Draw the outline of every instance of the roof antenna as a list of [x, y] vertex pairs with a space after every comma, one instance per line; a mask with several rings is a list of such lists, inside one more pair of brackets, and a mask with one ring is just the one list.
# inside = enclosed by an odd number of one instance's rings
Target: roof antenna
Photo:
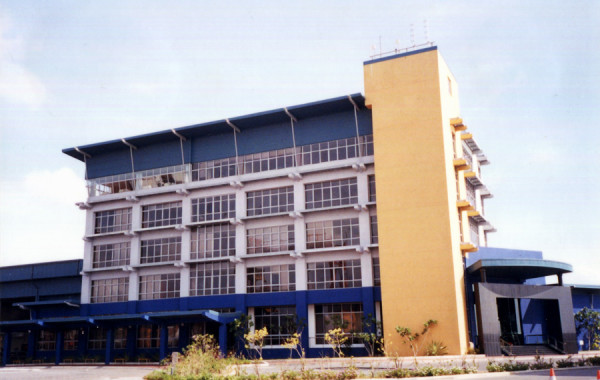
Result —
[[410, 24], [410, 35], [412, 46], [413, 48], [415, 45], [415, 37], [414, 28], [414, 24]]
[[381, 57], [382, 54], [382, 46], [381, 39], [381, 35], [379, 35], [379, 53]]
[[426, 43], [428, 43], [430, 42], [428, 32], [428, 23], [427, 19], [424, 19], [424, 30]]

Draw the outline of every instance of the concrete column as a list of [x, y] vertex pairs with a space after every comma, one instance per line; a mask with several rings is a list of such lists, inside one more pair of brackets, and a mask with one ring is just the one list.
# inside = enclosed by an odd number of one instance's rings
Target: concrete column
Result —
[[359, 172], [361, 173], [357, 173], [357, 182], [358, 200], [358, 204], [363, 205], [369, 202], [368, 181], [368, 174], [365, 172]]
[[236, 263], [235, 274], [235, 293], [238, 294], [245, 294], [246, 292], [246, 273], [247, 275], [246, 267], [244, 262], [239, 262], [241, 263]]
[[190, 268], [191, 267], [187, 266], [180, 269], [180, 297], [189, 297], [190, 293]]
[[362, 254], [360, 258], [361, 262], [361, 278], [363, 287], [373, 287], [373, 277], [372, 258], [371, 254]]
[[297, 258], [295, 261], [296, 284], [296, 291], [300, 291], [307, 290], [307, 266], [306, 259], [302, 257], [303, 258]]
[[134, 301], [138, 299], [139, 287], [139, 280], [138, 273], [137, 271], [133, 271], [129, 273], [129, 289], [128, 300], [130, 301]]
[[90, 303], [91, 297], [91, 280], [89, 275], [87, 274], [83, 274], [82, 276], [81, 295], [80, 297], [81, 303]]

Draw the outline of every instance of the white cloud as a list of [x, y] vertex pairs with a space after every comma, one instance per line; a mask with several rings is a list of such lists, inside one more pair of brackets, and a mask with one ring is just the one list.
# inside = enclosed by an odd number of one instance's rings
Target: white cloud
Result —
[[47, 95], [46, 88], [37, 76], [19, 62], [24, 54], [25, 50], [25, 45], [23, 41], [20, 37], [14, 37], [13, 24], [10, 18], [5, 14], [0, 14], [0, 97], [12, 103], [19, 104], [24, 104], [34, 108], [40, 107], [46, 99]]
[[83, 181], [69, 168], [62, 168], [52, 171], [39, 171], [30, 173], [20, 180], [14, 181], [3, 180], [0, 184], [0, 234], [0, 266], [71, 259], [83, 257], [83, 243], [81, 239], [84, 233], [85, 213], [77, 208], [74, 203], [85, 199], [85, 189]]

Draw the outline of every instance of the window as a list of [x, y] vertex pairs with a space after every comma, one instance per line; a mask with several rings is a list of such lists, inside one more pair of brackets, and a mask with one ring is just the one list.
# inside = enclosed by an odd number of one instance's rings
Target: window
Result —
[[192, 181], [201, 181], [216, 178], [222, 178], [236, 175], [236, 157], [225, 158], [217, 160], [194, 163], [192, 165]]
[[275, 252], [281, 252], [292, 251], [295, 249], [294, 240], [294, 225], [286, 225], [284, 226], [278, 226], [250, 229], [247, 230], [247, 254], [255, 254]]
[[139, 325], [138, 328], [137, 340], [136, 342], [137, 348], [160, 348], [160, 331], [159, 326], [155, 325]]
[[287, 149], [282, 149], [256, 153], [242, 156], [240, 162], [244, 162], [242, 168], [244, 174], [255, 173], [292, 167], [294, 166], [294, 148], [285, 148]]
[[38, 334], [37, 347], [37, 351], [54, 351], [56, 344], [56, 336], [54, 331], [44, 330], [40, 330]]
[[235, 293], [235, 264], [230, 262], [216, 262], [214, 263], [203, 263], [192, 266], [190, 270], [190, 296], [196, 296], [226, 294], [231, 294]]
[[472, 219], [474, 218], [469, 218], [470, 241], [470, 242], [477, 246], [479, 246], [479, 229], [478, 224]]
[[131, 230], [131, 208], [124, 208], [126, 209], [107, 210], [94, 213], [95, 217], [95, 234], [103, 234]]
[[142, 264], [164, 262], [175, 261], [181, 259], [181, 237], [169, 237], [171, 238], [166, 238], [147, 240], [141, 240], [141, 250], [140, 263]]
[[277, 292], [292, 291], [296, 290], [295, 283], [295, 264], [284, 264], [282, 265], [278, 265], [255, 267], [251, 267], [247, 268], [247, 293]]
[[94, 245], [93, 250], [93, 268], [103, 268], [128, 265], [130, 257], [130, 242], [120, 242], [122, 243], [117, 243], [98, 245]]
[[139, 300], [146, 300], [170, 298], [174, 298], [179, 297], [180, 287], [180, 273], [171, 273], [169, 274], [161, 274], [140, 276], [139, 281]]
[[235, 218], [235, 194], [230, 194], [228, 195], [224, 195], [193, 199], [191, 202], [192, 206], [192, 223], [228, 219]]
[[370, 202], [376, 202], [376, 190], [375, 175], [369, 175], [368, 178], [369, 201]]
[[380, 269], [380, 264], [379, 257], [373, 257], [372, 259], [373, 273], [373, 282], [374, 286], [381, 286]]
[[370, 218], [370, 224], [371, 240], [371, 244], [378, 244], [378, 230], [377, 215], [371, 215]]
[[341, 304], [327, 304], [315, 305], [315, 317], [316, 339], [316, 344], [325, 344], [324, 335], [330, 330], [334, 328], [341, 327], [343, 331], [347, 334], [349, 341], [353, 344], [357, 344], [361, 343], [360, 338], [354, 336], [353, 333], [357, 333], [362, 331], [362, 319], [363, 315], [362, 308], [362, 304], [358, 303], [343, 303]]
[[269, 333], [265, 339], [264, 344], [268, 346], [271, 345], [282, 345], [291, 335], [297, 331], [296, 314], [296, 310], [294, 306], [280, 306], [276, 307], [256, 307], [254, 310], [254, 317], [255, 329], [258, 330], [266, 327]]
[[73, 351], [78, 349], [78, 335], [79, 331], [76, 329], [70, 329], [72, 330], [68, 330], [64, 331], [63, 338], [63, 349], [67, 351]]
[[126, 349], [127, 347], [127, 333], [128, 331], [126, 327], [118, 327], [120, 328], [115, 328], [114, 333], [114, 338], [113, 345], [114, 349]]
[[359, 259], [355, 260], [346, 260], [326, 262], [307, 263], [307, 272], [308, 278], [307, 285], [309, 290], [316, 289], [334, 289], [360, 287], [362, 286], [361, 273], [361, 264]]
[[179, 330], [179, 325], [172, 325], [167, 327], [168, 333], [168, 348], [177, 348], [179, 345], [179, 334], [180, 328]]
[[168, 202], [170, 203], [165, 203], [143, 206], [142, 211], [142, 228], [148, 228], [170, 226], [176, 225], [182, 223], [182, 202]]
[[264, 190], [249, 192], [247, 194], [247, 216], [255, 216], [266, 215], [289, 212], [294, 210], [293, 186]]
[[339, 206], [344, 205], [358, 204], [357, 179], [355, 178], [349, 178], [351, 179], [346, 179], [309, 184], [305, 184], [305, 203], [306, 209], [315, 209]]
[[307, 165], [346, 159], [361, 156], [373, 154], [373, 148], [372, 135], [360, 136], [358, 145], [355, 137], [306, 145], [301, 147], [302, 153], [302, 165]]
[[97, 280], [92, 280], [91, 293], [91, 303], [98, 303], [117, 302], [128, 301], [129, 277], [123, 277], [121, 278], [117, 278]]
[[88, 331], [88, 337], [87, 348], [90, 350], [102, 350], [106, 348], [106, 332], [103, 328], [97, 327], [91, 327]]
[[[215, 160], [192, 163], [192, 181], [202, 181], [217, 178], [224, 178], [236, 175], [248, 174], [281, 169], [302, 165], [307, 165], [339, 160], [360, 156], [373, 155], [373, 144], [372, 135], [359, 136], [358, 143], [356, 137], [336, 140], [300, 146], [262, 152], [254, 153], [237, 157], [231, 157]], [[89, 181], [91, 187], [100, 186], [100, 182], [96, 179]], [[121, 186], [129, 191], [132, 185], [125, 183]], [[110, 193], [106, 189], [104, 193]]]
[[358, 218], [345, 219], [306, 223], [306, 241], [307, 249], [313, 249], [343, 246], [359, 245], [360, 241], [359, 232]]
[[199, 259], [235, 256], [235, 225], [225, 224], [199, 227], [192, 230], [191, 237], [191, 249], [190, 251], [192, 259]]

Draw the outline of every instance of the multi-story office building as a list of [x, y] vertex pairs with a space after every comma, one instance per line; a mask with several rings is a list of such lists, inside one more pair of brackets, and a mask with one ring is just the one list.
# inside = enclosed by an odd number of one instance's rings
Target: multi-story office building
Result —
[[[66, 149], [65, 153], [85, 163], [89, 198], [78, 206], [86, 212], [85, 247], [82, 275], [80, 315], [62, 320], [89, 328], [88, 341], [95, 341], [106, 362], [143, 355], [160, 357], [186, 346], [193, 335], [204, 331], [217, 335], [223, 351], [235, 345], [227, 324], [244, 313], [253, 318], [255, 328], [268, 327], [266, 355], [273, 357], [290, 355], [280, 344], [293, 332], [302, 329], [302, 343], [309, 356], [318, 356], [327, 350], [324, 334], [340, 320], [346, 332], [363, 331], [363, 320], [381, 320], [388, 348], [405, 349], [395, 333], [395, 326], [417, 327], [430, 318], [440, 321], [433, 334], [454, 354], [466, 353], [474, 329], [473, 294], [465, 289], [465, 256], [486, 245], [487, 234], [494, 229], [484, 216], [484, 200], [492, 195], [482, 181], [481, 166], [489, 162], [460, 118], [457, 83], [434, 46], [429, 48], [368, 61], [364, 63], [365, 95], [358, 94], [133, 137]], [[362, 343], [353, 341], [354, 354], [361, 354]]]

